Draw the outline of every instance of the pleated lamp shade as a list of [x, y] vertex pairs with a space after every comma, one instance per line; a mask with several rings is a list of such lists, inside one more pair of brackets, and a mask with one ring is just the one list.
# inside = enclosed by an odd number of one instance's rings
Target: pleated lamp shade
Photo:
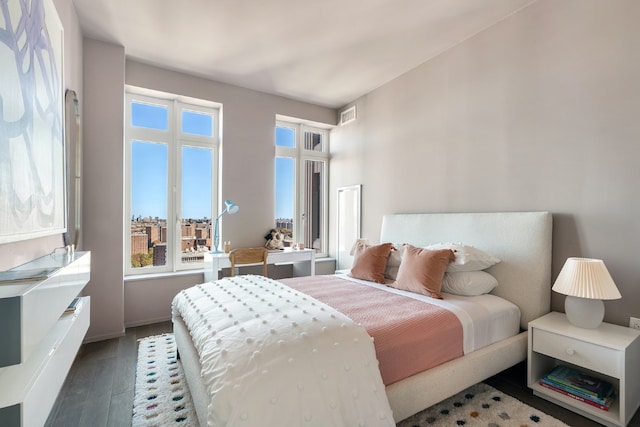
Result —
[[552, 288], [553, 291], [566, 295], [565, 304], [565, 311], [570, 322], [577, 326], [585, 328], [597, 328], [604, 317], [604, 305], [601, 300], [621, 299], [621, 295], [602, 260], [597, 259], [581, 258], [572, 257], [567, 259]]

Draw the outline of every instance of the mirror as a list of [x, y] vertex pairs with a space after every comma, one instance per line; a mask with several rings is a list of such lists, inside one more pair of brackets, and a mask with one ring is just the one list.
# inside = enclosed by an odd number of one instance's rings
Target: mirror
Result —
[[64, 246], [73, 245], [77, 248], [79, 243], [81, 224], [81, 199], [82, 149], [80, 112], [78, 100], [76, 92], [68, 89], [65, 93], [65, 140], [66, 162], [66, 182], [67, 212], [66, 231], [64, 235]]
[[354, 185], [338, 188], [337, 201], [337, 238], [336, 261], [336, 269], [338, 270], [351, 268], [353, 256], [349, 253], [355, 241], [360, 238], [361, 229], [361, 185]]

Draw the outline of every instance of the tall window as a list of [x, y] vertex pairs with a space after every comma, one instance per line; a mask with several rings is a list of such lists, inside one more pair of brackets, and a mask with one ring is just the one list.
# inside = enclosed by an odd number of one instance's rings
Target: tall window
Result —
[[279, 121], [276, 124], [275, 143], [276, 147], [275, 170], [275, 224], [277, 229], [285, 235], [285, 245], [304, 243], [305, 247], [316, 249], [318, 254], [327, 254], [328, 214], [328, 162], [329, 158], [328, 141], [328, 130]]
[[158, 97], [141, 95], [135, 88], [127, 88], [126, 103], [126, 155], [125, 180], [127, 192], [125, 201], [126, 217], [130, 223], [125, 240], [126, 274], [176, 271], [202, 267], [204, 255], [212, 246], [212, 212], [217, 212], [216, 204], [218, 141], [219, 126], [218, 122], [219, 110], [210, 102], [200, 101], [186, 102], [175, 96], [164, 94]]

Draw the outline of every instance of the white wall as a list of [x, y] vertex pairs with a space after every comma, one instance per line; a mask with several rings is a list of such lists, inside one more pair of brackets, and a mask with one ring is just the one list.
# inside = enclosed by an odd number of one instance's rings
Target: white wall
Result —
[[[598, 0], [542, 0], [356, 101], [359, 120], [331, 132], [331, 197], [341, 185], [363, 184], [363, 236], [377, 241], [383, 214], [398, 212], [435, 212], [547, 210], [554, 214], [553, 279], [569, 256], [603, 258], [624, 298], [606, 303], [606, 320], [627, 325], [629, 315], [640, 316], [640, 272], [636, 247], [640, 239], [640, 203], [635, 186], [640, 180], [640, 119], [640, 57], [637, 46], [640, 41], [640, 2], [629, 0], [606, 2]], [[553, 293], [553, 309], [563, 311], [563, 297]]]

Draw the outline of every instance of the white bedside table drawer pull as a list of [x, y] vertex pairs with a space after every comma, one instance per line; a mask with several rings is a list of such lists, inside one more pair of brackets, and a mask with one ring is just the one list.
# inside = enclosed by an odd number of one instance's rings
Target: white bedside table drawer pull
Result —
[[600, 373], [614, 377], [620, 378], [621, 373], [620, 353], [614, 349], [589, 342], [565, 336], [551, 332], [539, 329], [533, 329], [533, 351], [544, 354], [551, 357], [569, 362]]

